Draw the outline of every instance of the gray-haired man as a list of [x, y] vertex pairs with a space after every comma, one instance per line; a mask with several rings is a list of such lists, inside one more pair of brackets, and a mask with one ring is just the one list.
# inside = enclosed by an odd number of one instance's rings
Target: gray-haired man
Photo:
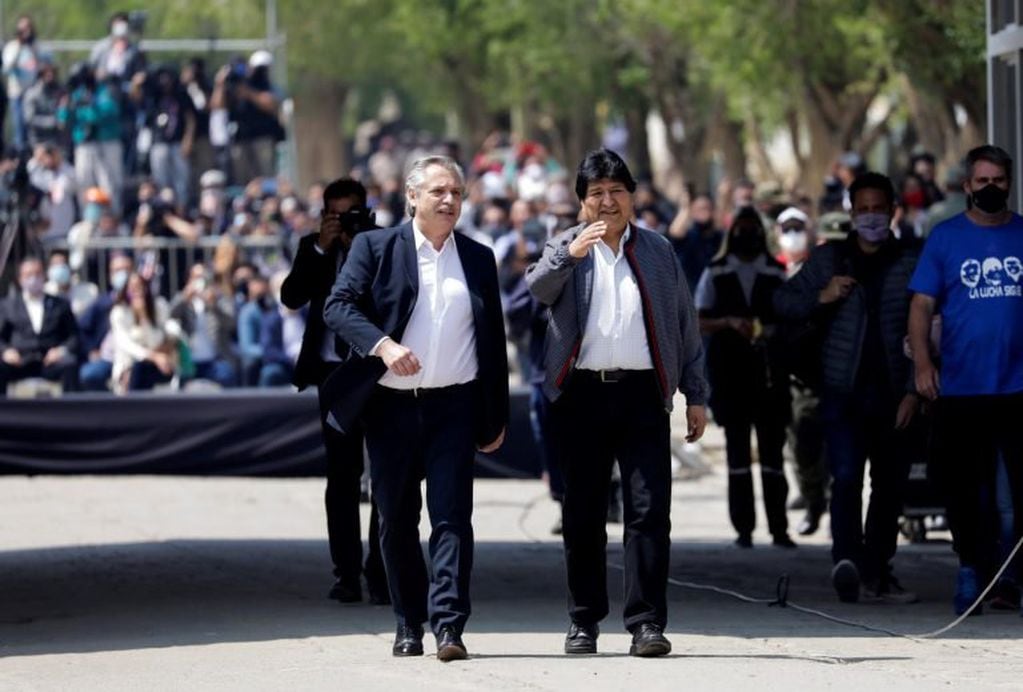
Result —
[[[472, 506], [473, 461], [476, 450], [490, 452], [502, 445], [508, 412], [508, 375], [504, 326], [494, 256], [490, 250], [453, 230], [460, 213], [464, 183], [460, 167], [447, 157], [428, 157], [415, 162], [406, 182], [406, 196], [412, 221], [401, 226], [357, 235], [324, 310], [325, 324], [351, 345], [353, 356], [336, 370], [325, 386], [337, 393], [332, 411], [333, 420], [344, 430], [360, 417], [365, 423], [373, 493], [379, 509], [381, 547], [398, 627], [393, 650], [395, 656], [422, 655], [423, 623], [428, 620], [437, 638], [437, 658], [446, 661], [467, 657], [461, 635], [470, 611], [469, 584], [473, 553]], [[429, 542], [431, 575], [428, 579], [418, 531], [421, 507], [420, 482], [424, 477], [432, 530]]]

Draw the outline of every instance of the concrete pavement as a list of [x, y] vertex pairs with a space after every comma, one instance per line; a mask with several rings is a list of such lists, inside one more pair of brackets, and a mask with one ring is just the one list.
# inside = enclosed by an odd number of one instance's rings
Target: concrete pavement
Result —
[[[1023, 672], [1023, 620], [1015, 613], [984, 614], [937, 641], [920, 642], [883, 636], [780, 608], [746, 604], [718, 594], [670, 586], [672, 656], [655, 661], [628, 658], [629, 636], [621, 630], [621, 572], [610, 569], [612, 616], [603, 624], [599, 656], [572, 659], [560, 653], [566, 624], [563, 567], [559, 540], [548, 533], [556, 512], [539, 481], [482, 481], [477, 484], [474, 613], [465, 636], [472, 660], [444, 665], [432, 658], [395, 660], [389, 655], [394, 622], [388, 607], [341, 606], [324, 598], [330, 583], [323, 519], [321, 480], [150, 478], [9, 478], [0, 479], [0, 689], [38, 690], [288, 689], [317, 690], [474, 689], [607, 690], [796, 689], [1020, 689]], [[725, 472], [718, 464], [710, 476], [674, 484], [672, 577], [771, 597], [779, 574], [791, 575], [791, 600], [841, 616], [913, 633], [933, 629], [951, 620], [950, 594], [955, 565], [947, 541], [901, 547], [896, 565], [904, 584], [920, 593], [924, 602], [912, 606], [841, 605], [830, 591], [826, 530], [793, 552], [772, 548], [762, 527], [753, 551], [733, 549], [724, 498]], [[620, 526], [610, 526], [612, 565], [621, 560]]]

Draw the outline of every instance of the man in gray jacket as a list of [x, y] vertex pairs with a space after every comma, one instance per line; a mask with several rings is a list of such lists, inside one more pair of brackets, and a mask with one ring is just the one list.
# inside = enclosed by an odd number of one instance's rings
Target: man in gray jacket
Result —
[[623, 160], [612, 151], [600, 150], [589, 153], [579, 166], [576, 183], [586, 222], [549, 240], [539, 261], [529, 267], [525, 278], [534, 297], [551, 308], [545, 355], [544, 393], [551, 401], [551, 425], [565, 477], [564, 538], [570, 597], [570, 625], [565, 644], [565, 653], [595, 653], [599, 622], [609, 613], [606, 580], [606, 521], [608, 486], [614, 461], [620, 463], [624, 504], [625, 626], [633, 634], [632, 656], [661, 656], [672, 650], [663, 633], [667, 616], [666, 593], [670, 547], [670, 410], [676, 389], [687, 397], [688, 441], [700, 439], [706, 425], [705, 405], [708, 393], [698, 324], [687, 281], [667, 239], [632, 223], [635, 182]]

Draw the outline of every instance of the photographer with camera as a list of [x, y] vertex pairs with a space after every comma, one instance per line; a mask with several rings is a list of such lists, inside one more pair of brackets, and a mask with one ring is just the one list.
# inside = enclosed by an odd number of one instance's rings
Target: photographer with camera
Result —
[[150, 168], [153, 180], [159, 188], [173, 188], [179, 208], [189, 208], [191, 172], [189, 162], [195, 135], [196, 119], [192, 104], [180, 81], [177, 71], [172, 66], [161, 65], [149, 73], [139, 72], [132, 79], [130, 96], [136, 107], [141, 111], [150, 139], [148, 152]]
[[[110, 196], [112, 208], [118, 213], [122, 210], [123, 160], [123, 146], [121, 140], [121, 108], [116, 86], [107, 81], [97, 81], [95, 74], [87, 64], [79, 62], [72, 67], [68, 83], [69, 93], [62, 102], [58, 110], [58, 120], [70, 134], [74, 149], [75, 168], [79, 191], [97, 186], [103, 188]], [[87, 201], [82, 196], [80, 203], [83, 209]]]
[[230, 146], [231, 176], [235, 184], [261, 177], [273, 177], [276, 169], [276, 144], [286, 136], [279, 118], [280, 97], [270, 81], [270, 70], [273, 60], [271, 53], [265, 50], [258, 50], [251, 55], [247, 63], [236, 60], [224, 66], [217, 72], [209, 106], [213, 111], [226, 109], [230, 123], [228, 130], [232, 131]]
[[319, 232], [306, 235], [300, 241], [291, 271], [281, 287], [281, 301], [288, 309], [297, 310], [308, 304], [308, 316], [301, 350], [295, 367], [293, 383], [301, 390], [310, 385], [318, 387], [322, 429], [327, 456], [327, 485], [325, 499], [330, 549], [336, 581], [328, 597], [343, 602], [361, 601], [360, 571], [365, 573], [371, 603], [381, 604], [390, 602], [379, 545], [377, 509], [374, 502], [371, 514], [369, 532], [369, 553], [363, 570], [359, 506], [363, 465], [363, 432], [356, 429], [344, 435], [326, 423], [329, 403], [325, 396], [323, 386], [328, 377], [349, 354], [349, 347], [326, 328], [323, 320], [324, 304], [344, 263], [353, 238], [358, 233], [375, 227], [366, 206], [366, 190], [358, 181], [346, 178], [332, 181], [324, 190]]

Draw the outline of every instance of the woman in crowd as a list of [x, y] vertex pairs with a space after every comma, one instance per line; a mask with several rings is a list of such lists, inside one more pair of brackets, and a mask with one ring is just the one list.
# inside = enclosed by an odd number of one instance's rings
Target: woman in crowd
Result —
[[137, 390], [150, 390], [157, 384], [169, 382], [174, 376], [178, 363], [176, 340], [170, 339], [162, 327], [166, 320], [165, 310], [159, 310], [147, 283], [137, 273], [133, 273], [118, 295], [110, 316], [110, 332], [114, 345], [113, 378], [115, 391], [119, 393]]
[[703, 274], [697, 286], [695, 300], [703, 333], [708, 336], [707, 359], [712, 393], [710, 403], [716, 420], [725, 430], [727, 463], [729, 468], [729, 510], [732, 523], [738, 535], [736, 545], [751, 548], [755, 519], [752, 472], [751, 429], [756, 429], [764, 499], [769, 528], [776, 546], [795, 547], [788, 534], [786, 511], [787, 484], [783, 469], [783, 450], [786, 426], [790, 416], [789, 379], [781, 365], [772, 301], [774, 291], [785, 281], [785, 268], [769, 255], [765, 231], [758, 213], [750, 206], [736, 213], [720, 252]]

